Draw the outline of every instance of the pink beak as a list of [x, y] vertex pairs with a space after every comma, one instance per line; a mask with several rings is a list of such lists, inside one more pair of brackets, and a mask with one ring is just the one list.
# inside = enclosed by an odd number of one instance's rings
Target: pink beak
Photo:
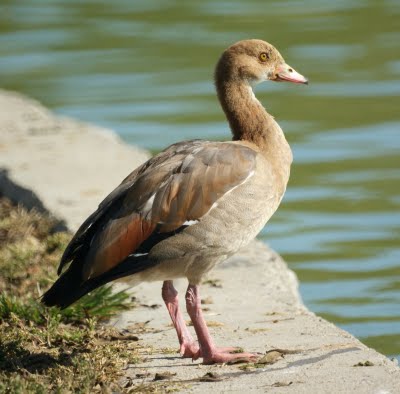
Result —
[[275, 77], [274, 81], [279, 82], [285, 81], [294, 83], [303, 84], [308, 84], [308, 80], [302, 75], [297, 72], [287, 64], [283, 63], [276, 68], [275, 73]]

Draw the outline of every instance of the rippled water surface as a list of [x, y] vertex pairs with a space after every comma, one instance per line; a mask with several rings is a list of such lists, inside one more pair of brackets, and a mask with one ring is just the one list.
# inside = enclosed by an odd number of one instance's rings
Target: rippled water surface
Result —
[[0, 4], [0, 87], [16, 90], [35, 97], [57, 112], [113, 128], [128, 142], [156, 151], [178, 140], [192, 138], [229, 139], [229, 130], [215, 96], [212, 78], [214, 63], [223, 48], [242, 38], [262, 38], [276, 44], [290, 65], [311, 79], [309, 87], [268, 83], [260, 86], [255, 93], [282, 126], [293, 149], [295, 158], [290, 184], [282, 206], [260, 236], [284, 256], [301, 280], [301, 294], [309, 308], [329, 319], [389, 356], [400, 354], [400, 185], [400, 51], [400, 3], [394, 0], [282, 1], [129, 1], [25, 0], [5, 1]]

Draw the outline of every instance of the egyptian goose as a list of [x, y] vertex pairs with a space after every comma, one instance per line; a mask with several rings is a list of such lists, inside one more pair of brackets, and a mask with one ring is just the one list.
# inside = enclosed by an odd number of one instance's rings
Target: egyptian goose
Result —
[[[219, 142], [197, 140], [180, 142], [172, 145], [136, 169], [113, 191], [106, 198], [81, 226], [65, 250], [58, 271], [61, 275], [41, 299], [45, 305], [65, 308], [90, 291], [106, 283], [129, 275], [134, 282], [163, 280], [162, 295], [177, 333], [182, 356], [194, 359], [202, 357], [205, 364], [229, 362], [239, 358], [251, 361], [257, 357], [249, 353], [233, 353], [231, 348], [217, 348], [210, 335], [200, 307], [199, 285], [207, 272], [245, 245], [257, 235], [278, 207], [287, 186], [292, 158], [290, 148], [281, 129], [272, 116], [268, 114], [253, 93], [252, 86], [263, 81], [287, 81], [306, 85], [308, 80], [286, 64], [279, 52], [270, 43], [254, 39], [239, 41], [224, 51], [216, 66], [215, 83], [219, 100], [228, 120], [233, 136], [233, 141]], [[198, 338], [198, 344], [192, 339], [179, 308], [177, 293], [173, 285], [173, 279], [186, 277], [189, 283], [186, 294], [186, 307]]]

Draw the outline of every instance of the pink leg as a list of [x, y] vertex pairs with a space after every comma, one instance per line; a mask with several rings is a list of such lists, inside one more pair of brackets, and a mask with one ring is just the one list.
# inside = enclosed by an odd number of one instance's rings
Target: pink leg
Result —
[[200, 351], [204, 364], [208, 364], [232, 362], [239, 360], [247, 361], [249, 362], [257, 360], [257, 356], [250, 353], [229, 353], [233, 348], [218, 349], [215, 345], [210, 334], [202, 313], [198, 286], [189, 284], [186, 295], [186, 304], [188, 313], [193, 323], [198, 339], [200, 347]]
[[162, 297], [165, 303], [170, 315], [173, 324], [176, 330], [178, 338], [180, 345], [180, 352], [183, 357], [193, 358], [194, 360], [200, 357], [199, 348], [193, 339], [190, 333], [187, 328], [186, 324], [181, 313], [179, 306], [178, 298], [178, 294], [176, 290], [173, 285], [173, 281], [164, 281], [162, 288]]

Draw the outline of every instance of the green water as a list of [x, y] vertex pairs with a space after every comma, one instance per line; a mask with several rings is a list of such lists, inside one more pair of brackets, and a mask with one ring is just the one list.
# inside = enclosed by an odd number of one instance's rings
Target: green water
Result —
[[301, 293], [308, 307], [357, 336], [369, 345], [390, 356], [400, 355], [400, 186], [400, 49], [400, 1], [391, 0], [231, 1], [129, 1], [23, 0], [3, 1], [0, 6], [0, 79], [2, 88], [17, 90], [35, 97], [57, 112], [113, 128], [127, 141], [155, 151], [178, 140], [192, 138], [229, 139], [227, 126], [216, 99], [212, 82], [213, 67], [221, 50], [235, 41], [246, 38], [262, 38], [274, 43], [281, 51], [288, 63], [310, 79], [309, 87], [269, 83], [258, 87], [256, 94], [282, 126], [293, 148], [295, 160], [289, 187], [281, 208], [260, 236], [284, 256], [301, 280]]

